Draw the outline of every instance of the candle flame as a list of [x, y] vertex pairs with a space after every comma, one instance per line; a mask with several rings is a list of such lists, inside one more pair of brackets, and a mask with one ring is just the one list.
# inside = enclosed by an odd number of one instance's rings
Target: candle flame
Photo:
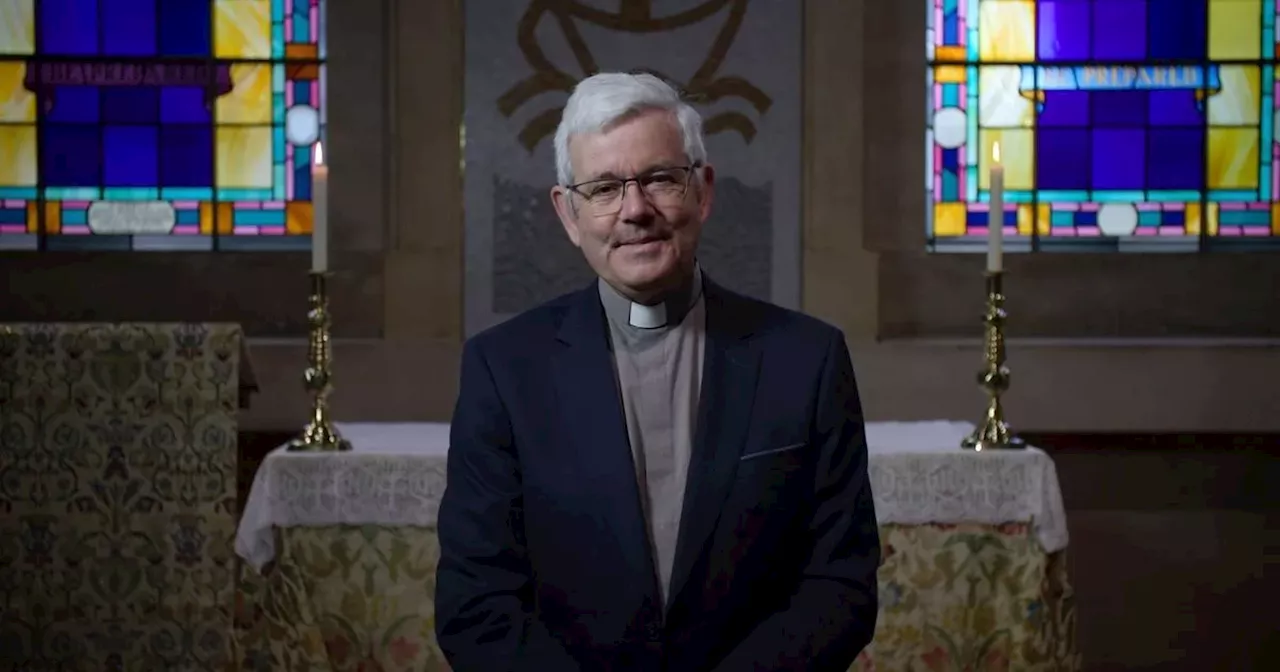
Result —
[[321, 142], [316, 142], [314, 156], [314, 164], [317, 166], [323, 166], [325, 165], [323, 149]]
[[992, 152], [993, 161], [998, 164], [1001, 160], [1000, 143], [998, 141], [994, 142], [993, 141]]

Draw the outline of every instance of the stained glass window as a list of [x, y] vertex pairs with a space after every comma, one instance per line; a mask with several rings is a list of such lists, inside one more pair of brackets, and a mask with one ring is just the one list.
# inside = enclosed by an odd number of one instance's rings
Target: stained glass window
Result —
[[993, 144], [999, 142], [1005, 168], [1005, 212], [1000, 215], [1010, 250], [1185, 251], [1216, 247], [1264, 247], [1280, 242], [1280, 176], [1273, 167], [1280, 150], [1274, 134], [1276, 112], [1276, 0], [928, 0], [928, 60], [927, 217], [930, 248], [941, 251], [982, 248], [990, 219], [988, 179]]
[[312, 152], [324, 129], [324, 37], [321, 0], [0, 0], [0, 249], [91, 250], [207, 250], [298, 249], [310, 246]]

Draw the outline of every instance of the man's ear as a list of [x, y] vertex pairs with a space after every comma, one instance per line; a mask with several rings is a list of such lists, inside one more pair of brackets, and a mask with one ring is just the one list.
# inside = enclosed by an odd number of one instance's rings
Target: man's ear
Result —
[[701, 166], [697, 185], [699, 201], [699, 212], [702, 220], [705, 222], [710, 215], [715, 193], [715, 169], [709, 164]]
[[552, 187], [550, 192], [552, 203], [563, 227], [572, 244], [576, 247], [580, 247], [580, 241], [581, 235], [577, 223], [576, 210], [572, 201], [572, 195], [566, 187], [558, 185]]

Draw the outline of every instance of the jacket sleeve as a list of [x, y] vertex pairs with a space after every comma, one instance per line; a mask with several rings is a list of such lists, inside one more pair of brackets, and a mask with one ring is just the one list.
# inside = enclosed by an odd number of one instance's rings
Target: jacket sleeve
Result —
[[441, 553], [436, 576], [436, 631], [438, 642], [454, 672], [487, 672], [516, 669], [532, 608], [532, 573], [527, 555], [522, 518], [521, 471], [515, 450], [509, 415], [498, 393], [491, 369], [474, 338], [463, 347], [459, 396], [452, 420], [447, 465], [447, 483], [437, 519]]
[[810, 672], [845, 672], [873, 637], [877, 615], [877, 572], [880, 560], [880, 544], [868, 474], [868, 454], [862, 412], [849, 353], [842, 334], [835, 330], [817, 397], [815, 432], [819, 449], [812, 516], [808, 523], [810, 545], [802, 576], [786, 607], [770, 615], [717, 665], [716, 672], [734, 672], [792, 670]]

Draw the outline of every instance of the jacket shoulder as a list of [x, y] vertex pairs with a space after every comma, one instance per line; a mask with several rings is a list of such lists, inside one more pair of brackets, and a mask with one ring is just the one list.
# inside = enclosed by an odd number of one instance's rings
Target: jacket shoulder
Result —
[[752, 329], [758, 337], [784, 340], [790, 342], [800, 341], [807, 345], [811, 345], [820, 343], [824, 346], [834, 339], [844, 339], [842, 330], [816, 317], [766, 301], [744, 295], [720, 287], [716, 289], [752, 324]]
[[505, 352], [513, 354], [543, 347], [555, 337], [566, 314], [584, 290], [560, 296], [516, 315], [498, 324], [481, 331], [466, 339], [465, 348], [479, 351], [490, 357], [502, 357]]

